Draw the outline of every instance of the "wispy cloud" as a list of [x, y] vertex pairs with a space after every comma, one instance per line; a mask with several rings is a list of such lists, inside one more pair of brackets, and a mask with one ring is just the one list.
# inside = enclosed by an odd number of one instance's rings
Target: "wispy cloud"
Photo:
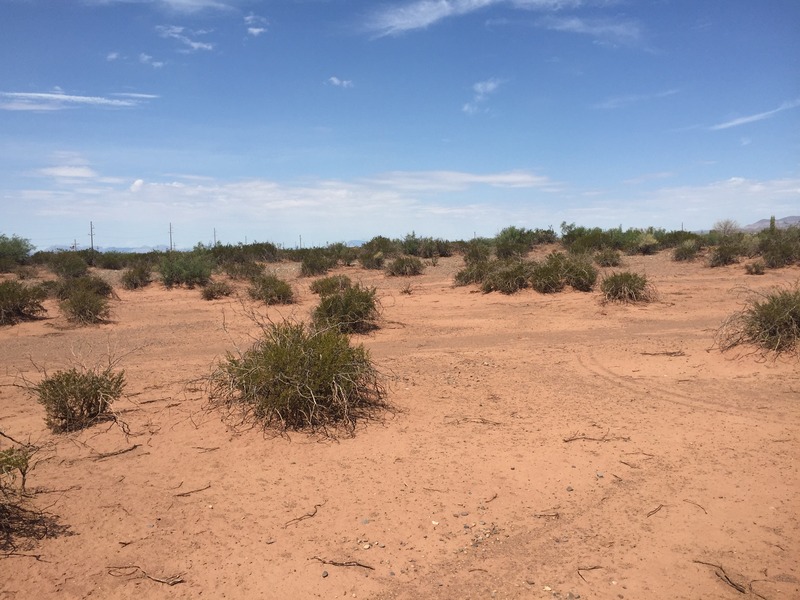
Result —
[[475, 83], [472, 88], [474, 93], [473, 99], [462, 106], [462, 111], [468, 114], [475, 114], [479, 109], [482, 104], [486, 101], [487, 97], [497, 91], [502, 82], [501, 80], [495, 78], [491, 78], [487, 80]]
[[670, 89], [665, 91], [649, 94], [640, 94], [619, 96], [613, 97], [593, 106], [593, 108], [598, 109], [611, 110], [621, 108], [642, 102], [669, 97], [678, 94], [680, 90], [674, 89]]
[[515, 8], [530, 10], [558, 10], [566, 8], [575, 8], [585, 4], [593, 4], [592, 0], [417, 0], [412, 2], [383, 8], [373, 13], [366, 24], [367, 30], [373, 32], [378, 36], [397, 35], [405, 32], [428, 27], [444, 19], [469, 14], [493, 5], [509, 5]]
[[328, 84], [336, 87], [349, 88], [353, 87], [353, 83], [352, 80], [347, 80], [341, 79], [335, 76], [330, 76], [326, 81]]
[[94, 170], [87, 166], [81, 166], [66, 165], [62, 166], [43, 168], [38, 171], [39, 174], [50, 177], [72, 179], [80, 179], [95, 178], [99, 175]]
[[145, 53], [139, 53], [139, 63], [151, 66], [154, 68], [162, 68], [166, 64], [162, 61], [154, 60], [153, 56], [149, 55]]
[[197, 41], [189, 37], [189, 35], [195, 36], [209, 33], [203, 30], [197, 31], [189, 31], [184, 27], [171, 25], [169, 26], [157, 26], [156, 29], [161, 37], [176, 40], [183, 45], [182, 52], [192, 52], [200, 50], [212, 51], [214, 47], [213, 43]]
[[111, 52], [107, 54], [106, 59], [108, 62], [112, 62], [117, 60], [120, 58], [120, 54], [117, 52]]
[[193, 13], [209, 9], [222, 10], [229, 10], [235, 7], [236, 0], [223, 1], [219, 0], [82, 0], [86, 4], [92, 5], [127, 4], [135, 3], [146, 4], [153, 4], [161, 8], [170, 12]]
[[480, 174], [457, 171], [401, 171], [391, 172], [366, 180], [371, 184], [383, 186], [408, 192], [428, 192], [457, 191], [478, 185], [502, 188], [539, 188], [551, 191], [558, 188], [558, 184], [547, 177], [535, 174], [529, 171], [520, 170], [486, 174]]
[[607, 19], [585, 19], [577, 17], [560, 17], [550, 16], [540, 20], [539, 24], [548, 29], [556, 31], [588, 35], [605, 44], [622, 45], [631, 46], [640, 43], [642, 36], [641, 28], [637, 22], [629, 20], [622, 21]]
[[266, 18], [251, 13], [243, 18], [249, 36], [258, 37], [267, 31], [266, 27], [268, 23]]
[[796, 108], [800, 105], [800, 99], [795, 100], [782, 103], [778, 108], [772, 110], [733, 119], [710, 127], [709, 129], [713, 131], [727, 129], [740, 126], [770, 118], [779, 113], [788, 110]]
[[7, 92], [0, 92], [0, 110], [21, 111], [52, 111], [84, 107], [117, 108], [127, 108], [134, 107], [149, 99], [155, 98], [155, 96], [143, 95], [142, 96], [115, 94], [121, 97], [115, 98], [96, 96], [70, 95], [60, 91], [49, 93]]

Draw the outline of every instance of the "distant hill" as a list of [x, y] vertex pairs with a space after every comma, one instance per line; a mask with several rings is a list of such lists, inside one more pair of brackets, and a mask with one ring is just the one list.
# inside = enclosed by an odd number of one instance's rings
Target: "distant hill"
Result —
[[[776, 219], [776, 228], [786, 228], [792, 226], [800, 226], [800, 216], [790, 216], [779, 219]], [[753, 223], [742, 227], [742, 231], [757, 232], [769, 228], [770, 224], [770, 219], [763, 219]]]

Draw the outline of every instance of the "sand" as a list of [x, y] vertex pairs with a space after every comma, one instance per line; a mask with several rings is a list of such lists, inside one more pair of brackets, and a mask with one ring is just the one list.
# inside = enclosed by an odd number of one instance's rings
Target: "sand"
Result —
[[[451, 285], [462, 259], [444, 258], [416, 278], [394, 278], [353, 266], [334, 270], [378, 288], [382, 306], [381, 329], [353, 339], [368, 348], [387, 382], [392, 410], [378, 421], [360, 423], [353, 436], [330, 440], [295, 432], [284, 438], [228, 421], [209, 407], [204, 381], [226, 351], [248, 347], [259, 330], [246, 313], [252, 308], [272, 319], [306, 319], [317, 301], [295, 263], [274, 267], [296, 287], [298, 304], [267, 309], [248, 300], [241, 283], [236, 297], [204, 302], [198, 290], [165, 289], [157, 283], [141, 291], [118, 290], [110, 323], [87, 327], [70, 326], [50, 300], [46, 319], [0, 328], [0, 430], [44, 447], [28, 479], [29, 507], [47, 512], [48, 521], [16, 536], [14, 552], [0, 559], [0, 596], [13, 599], [88, 598], [353, 598], [396, 599], [529, 598], [656, 599], [800, 598], [799, 454], [800, 366], [797, 357], [770, 358], [746, 348], [722, 354], [714, 345], [715, 330], [742, 302], [739, 286], [760, 290], [800, 279], [798, 266], [746, 277], [742, 264], [712, 270], [701, 263], [675, 263], [665, 254], [624, 258], [624, 267], [648, 275], [660, 294], [650, 305], [603, 304], [597, 292], [544, 295], [528, 290], [509, 296]], [[127, 375], [127, 395], [114, 406], [121, 423], [103, 423], [77, 433], [55, 435], [46, 430], [43, 408], [18, 384], [75, 364], [101, 364], [111, 353]], [[119, 272], [99, 273], [118, 282]]]

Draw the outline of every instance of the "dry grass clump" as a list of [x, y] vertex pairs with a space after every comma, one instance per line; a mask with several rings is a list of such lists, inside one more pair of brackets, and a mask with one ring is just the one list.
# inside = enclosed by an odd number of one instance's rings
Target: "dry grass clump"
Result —
[[47, 295], [45, 289], [38, 286], [27, 286], [17, 281], [10, 280], [0, 283], [0, 325], [11, 325], [24, 320], [34, 319], [46, 312], [42, 304]]
[[387, 274], [391, 276], [411, 276], [420, 275], [424, 269], [423, 261], [415, 256], [405, 256], [400, 256], [392, 260], [386, 267]]
[[152, 282], [151, 268], [149, 264], [141, 263], [133, 266], [123, 271], [121, 279], [123, 287], [128, 290], [133, 290], [145, 287]]
[[626, 303], [630, 303], [641, 302], [645, 303], [654, 301], [657, 297], [656, 291], [652, 284], [648, 281], [646, 276], [627, 271], [610, 274], [605, 277], [601, 283], [600, 288], [606, 302], [612, 301]]
[[792, 287], [774, 288], [767, 292], [750, 292], [743, 309], [733, 314], [725, 321], [717, 332], [716, 341], [723, 352], [741, 345], [752, 345], [766, 351], [778, 353], [796, 353], [800, 347], [800, 284], [796, 284]]
[[337, 292], [322, 296], [319, 304], [312, 313], [312, 318], [314, 325], [317, 329], [333, 328], [342, 333], [365, 333], [377, 328], [377, 322], [379, 318], [379, 311], [375, 288], [367, 288], [356, 285]]
[[613, 267], [620, 266], [622, 261], [621, 254], [619, 251], [613, 248], [604, 248], [598, 251], [597, 251], [594, 257], [595, 262], [600, 266], [605, 267]]
[[42, 381], [30, 387], [30, 391], [45, 408], [47, 426], [55, 433], [67, 432], [85, 428], [96, 422], [112, 417], [111, 406], [122, 394], [126, 383], [123, 370], [116, 372], [109, 366], [103, 369], [95, 368], [73, 368], [63, 371], [59, 371], [50, 376], [46, 374]]
[[252, 279], [250, 287], [248, 289], [248, 293], [253, 300], [259, 300], [268, 305], [285, 304], [290, 304], [294, 302], [294, 293], [290, 284], [273, 274], [267, 274], [258, 276]]
[[202, 288], [201, 293], [201, 297], [205, 300], [209, 301], [229, 296], [233, 293], [233, 289], [231, 285], [223, 281], [216, 282], [211, 282]]
[[223, 408], [240, 417], [243, 422], [254, 421], [266, 428], [280, 431], [303, 430], [330, 435], [335, 429], [343, 429], [352, 434], [358, 421], [371, 415], [384, 406], [385, 391], [379, 374], [363, 346], [352, 346], [348, 337], [336, 329], [314, 330], [301, 323], [283, 322], [264, 325], [262, 337], [248, 350], [235, 354], [229, 353], [209, 378], [209, 394], [212, 405]]
[[326, 277], [315, 280], [310, 285], [310, 291], [319, 295], [323, 296], [344, 291], [352, 286], [352, 281], [347, 275], [336, 275], [334, 276]]

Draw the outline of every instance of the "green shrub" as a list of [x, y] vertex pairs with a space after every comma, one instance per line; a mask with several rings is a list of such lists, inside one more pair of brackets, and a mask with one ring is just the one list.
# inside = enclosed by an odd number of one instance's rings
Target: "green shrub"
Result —
[[592, 291], [596, 283], [598, 275], [598, 271], [593, 265], [588, 255], [570, 255], [562, 265], [564, 279], [565, 283], [577, 291], [589, 292]]
[[362, 252], [359, 257], [359, 261], [364, 269], [378, 270], [383, 268], [385, 260], [383, 252], [370, 253], [362, 250]]
[[492, 268], [491, 263], [487, 260], [468, 262], [465, 268], [457, 272], [454, 278], [454, 284], [458, 286], [463, 286], [473, 284], [481, 284], [486, 276], [491, 272]]
[[529, 252], [533, 246], [532, 233], [528, 230], [511, 226], [500, 231], [494, 238], [495, 252], [498, 259], [520, 258]]
[[94, 266], [102, 269], [115, 270], [121, 270], [128, 266], [132, 259], [132, 254], [116, 251], [106, 251], [104, 252], [96, 252], [93, 260]]
[[352, 287], [352, 281], [347, 275], [336, 275], [318, 279], [311, 283], [310, 288], [311, 292], [315, 293], [322, 296], [340, 292], [348, 288]]
[[203, 253], [187, 252], [183, 253], [171, 252], [162, 258], [159, 267], [163, 284], [168, 288], [178, 285], [184, 285], [190, 289], [196, 286], [205, 286], [210, 280], [213, 268], [210, 258]]
[[792, 227], [785, 229], [778, 229], [774, 227], [764, 231], [759, 235], [758, 246], [758, 250], [762, 257], [766, 266], [771, 269], [780, 268], [800, 261], [800, 227]]
[[20, 265], [15, 268], [14, 272], [19, 280], [29, 280], [37, 277], [38, 273], [36, 268], [32, 266], [24, 265]]
[[532, 267], [530, 275], [530, 285], [536, 291], [543, 294], [559, 292], [563, 290], [566, 284], [563, 265], [558, 260], [548, 258], [548, 260], [537, 263]]
[[595, 262], [600, 266], [605, 267], [615, 267], [620, 265], [622, 261], [620, 252], [612, 248], [604, 248], [598, 251], [597, 251], [594, 257]]
[[121, 278], [123, 287], [128, 290], [133, 290], [145, 287], [151, 283], [152, 279], [150, 266], [141, 262], [129, 268], [124, 271]]
[[759, 260], [745, 265], [745, 270], [748, 275], [765, 275], [766, 266], [763, 260]]
[[201, 296], [203, 299], [208, 301], [229, 296], [233, 293], [233, 288], [226, 282], [211, 282], [201, 289]]
[[366, 288], [356, 285], [342, 290], [338, 292], [322, 296], [319, 304], [312, 313], [312, 318], [314, 325], [317, 329], [324, 329], [333, 328], [342, 333], [365, 333], [377, 328], [377, 322], [379, 318], [378, 302], [375, 288]]
[[646, 276], [635, 273], [625, 271], [611, 274], [605, 277], [601, 283], [601, 290], [606, 301], [615, 301], [624, 303], [633, 302], [650, 302], [656, 300], [656, 293], [654, 287], [648, 281]]
[[23, 320], [34, 319], [46, 312], [41, 302], [47, 297], [46, 291], [38, 286], [26, 286], [18, 281], [9, 280], [0, 283], [0, 325], [11, 325]]
[[[528, 286], [528, 281], [531, 276], [531, 264], [521, 260], [508, 259], [504, 260], [493, 261], [490, 265], [490, 269], [483, 277], [481, 281], [481, 290], [485, 293], [496, 291], [506, 294], [512, 294]], [[534, 272], [536, 267], [533, 267]]]
[[212, 404], [239, 414], [242, 421], [254, 420], [265, 428], [273, 428], [279, 431], [302, 430], [327, 434], [338, 428], [352, 433], [358, 421], [372, 415], [374, 410], [385, 407], [385, 393], [379, 374], [373, 365], [368, 351], [361, 346], [351, 346], [348, 337], [335, 329], [311, 330], [301, 323], [283, 322], [264, 326], [264, 336], [249, 349], [236, 355], [229, 353], [210, 377], [209, 392]]
[[4, 234], [0, 234], [0, 273], [11, 272], [15, 270], [17, 266], [27, 264], [34, 247], [29, 240], [13, 235], [10, 238]]
[[38, 449], [31, 445], [20, 445], [0, 450], [0, 531], [6, 534], [2, 516], [3, 502], [7, 495], [7, 491], [10, 486], [7, 482], [16, 480], [17, 472], [21, 477], [20, 490], [23, 494], [26, 492], [26, 481], [27, 475], [33, 466], [30, 459]]
[[221, 265], [221, 270], [232, 279], [239, 280], [249, 280], [264, 274], [265, 266], [254, 261], [237, 262], [229, 261]]
[[267, 305], [286, 304], [290, 304], [294, 302], [294, 293], [289, 283], [272, 274], [265, 274], [252, 279], [250, 287], [248, 289], [248, 293], [253, 300], [262, 301]]
[[63, 301], [67, 299], [78, 291], [86, 291], [105, 298], [109, 298], [114, 296], [113, 287], [100, 277], [92, 275], [59, 280], [54, 288], [56, 298]]
[[763, 350], [778, 353], [795, 353], [800, 347], [800, 286], [796, 283], [794, 287], [776, 288], [764, 293], [752, 293], [745, 303], [745, 307], [728, 318], [717, 332], [717, 342], [723, 352], [739, 345], [755, 345]]
[[53, 255], [49, 263], [49, 267], [54, 274], [64, 278], [73, 278], [85, 276], [88, 271], [88, 265], [84, 259], [75, 252], [63, 251]]
[[326, 274], [331, 267], [335, 266], [335, 262], [320, 249], [312, 249], [304, 255], [301, 264], [301, 275], [306, 277]]
[[491, 243], [487, 240], [481, 238], [468, 241], [464, 253], [464, 260], [465, 264], [469, 265], [477, 263], [484, 263], [488, 261], [491, 255], [492, 249]]
[[736, 263], [740, 254], [740, 249], [738, 244], [728, 241], [724, 241], [712, 249], [709, 259], [709, 267], [717, 267], [730, 265]]
[[680, 243], [673, 251], [673, 261], [692, 261], [697, 257], [699, 250], [699, 245], [695, 239], [688, 239]]
[[399, 256], [391, 261], [387, 266], [386, 269], [387, 274], [391, 276], [412, 276], [419, 275], [424, 271], [424, 266], [421, 260], [415, 256]]
[[51, 376], [46, 375], [41, 382], [32, 387], [32, 392], [45, 409], [47, 426], [55, 433], [67, 432], [85, 428], [98, 421], [112, 418], [111, 405], [122, 395], [125, 385], [124, 371], [116, 372], [109, 366], [103, 370], [93, 369], [79, 370], [75, 368], [57, 372]]
[[655, 236], [652, 233], [644, 231], [638, 235], [632, 248], [632, 250], [636, 253], [644, 255], [651, 255], [656, 253], [659, 247], [659, 243]]
[[83, 325], [103, 322], [110, 315], [109, 301], [107, 297], [99, 294], [89, 288], [79, 287], [72, 291], [60, 304], [61, 309], [64, 313], [69, 321]]

